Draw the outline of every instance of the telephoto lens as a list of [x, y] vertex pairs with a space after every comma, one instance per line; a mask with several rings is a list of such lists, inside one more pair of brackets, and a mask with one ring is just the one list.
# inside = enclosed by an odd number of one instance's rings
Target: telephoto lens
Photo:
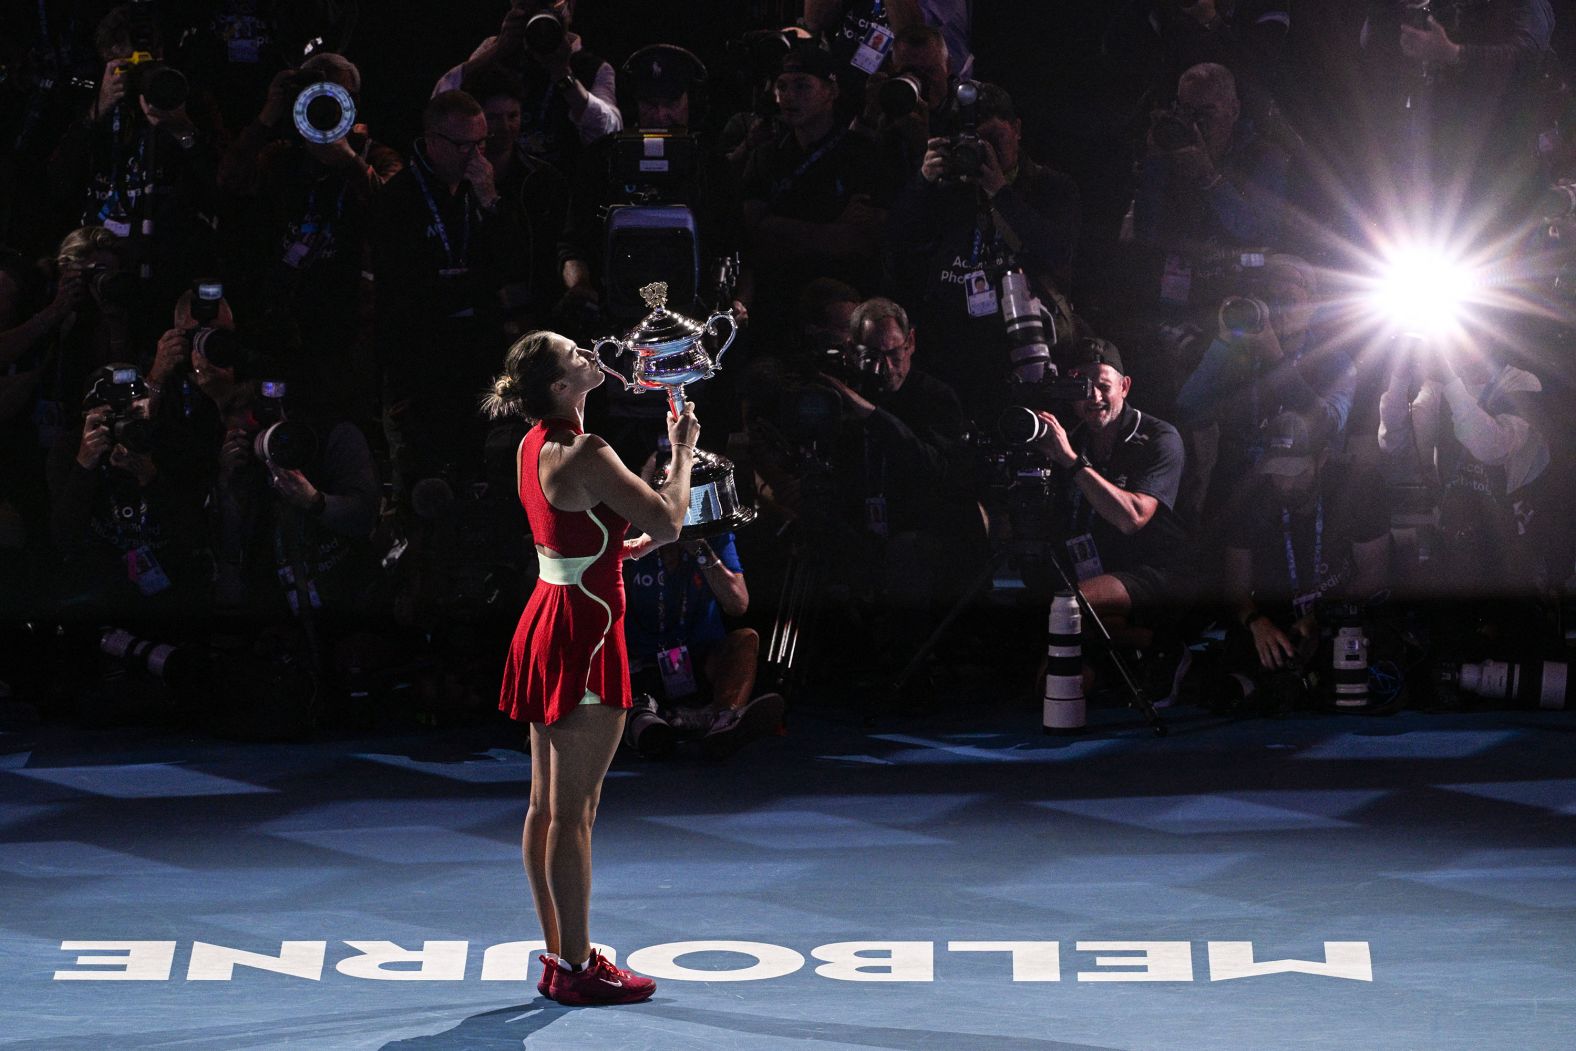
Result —
[[1043, 378], [1050, 360], [1050, 349], [1042, 316], [1042, 305], [1031, 293], [1026, 275], [1020, 270], [1012, 270], [1003, 275], [1001, 283], [1001, 312], [1009, 342], [1011, 363], [1014, 374], [1020, 381], [1034, 383]]
[[549, 55], [559, 50], [565, 39], [565, 29], [562, 22], [552, 13], [541, 12], [534, 15], [528, 20], [524, 30], [524, 42], [529, 50], [540, 55]]
[[1345, 625], [1339, 627], [1333, 643], [1332, 664], [1335, 704], [1339, 707], [1363, 707], [1369, 703], [1369, 642], [1361, 625]]
[[1554, 711], [1572, 710], [1575, 690], [1566, 662], [1554, 661], [1511, 663], [1490, 660], [1479, 663], [1463, 664], [1456, 670], [1447, 666], [1442, 677], [1447, 683], [1452, 681], [1464, 691], [1503, 703], [1508, 707]]
[[1033, 410], [1023, 406], [1008, 406], [998, 417], [996, 426], [999, 437], [1005, 442], [1016, 445], [1026, 445], [1037, 441], [1048, 433], [1048, 426]]
[[1256, 335], [1262, 333], [1269, 322], [1270, 314], [1268, 306], [1260, 300], [1249, 297], [1232, 296], [1224, 300], [1219, 312], [1219, 320], [1222, 328], [1237, 336]]
[[890, 118], [900, 118], [914, 111], [918, 106], [923, 93], [921, 83], [915, 74], [908, 72], [902, 72], [883, 82], [878, 90], [878, 103], [884, 114]]
[[673, 727], [659, 715], [655, 699], [648, 694], [640, 694], [635, 699], [626, 721], [622, 738], [625, 745], [635, 750], [641, 757], [649, 759], [661, 758], [671, 753], [675, 747], [676, 739]]
[[241, 340], [233, 330], [208, 326], [204, 326], [191, 331], [191, 348], [194, 353], [201, 353], [210, 365], [217, 368], [235, 368], [243, 356]]
[[180, 71], [162, 63], [154, 63], [140, 68], [137, 73], [141, 95], [151, 107], [164, 111], [173, 111], [185, 104], [189, 95], [189, 84], [186, 77]]
[[1576, 180], [1564, 179], [1557, 182], [1544, 193], [1541, 199], [1539, 213], [1545, 222], [1553, 223], [1576, 216]]
[[1064, 590], [1057, 593], [1052, 602], [1049, 617], [1049, 638], [1043, 700], [1042, 730], [1046, 734], [1067, 734], [1081, 732], [1086, 726], [1086, 703], [1083, 686], [1083, 659], [1081, 643], [1081, 613], [1073, 593]]
[[292, 118], [295, 129], [306, 141], [319, 144], [333, 143], [347, 136], [355, 125], [356, 109], [350, 93], [337, 83], [323, 81], [308, 86], [299, 93], [292, 107]]

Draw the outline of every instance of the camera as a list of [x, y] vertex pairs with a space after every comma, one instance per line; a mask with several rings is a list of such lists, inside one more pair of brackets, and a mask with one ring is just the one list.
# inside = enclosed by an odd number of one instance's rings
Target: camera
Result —
[[1397, 5], [1399, 17], [1402, 25], [1421, 30], [1427, 29], [1432, 15], [1431, 0], [1399, 0]]
[[116, 68], [116, 72], [126, 79], [127, 93], [144, 98], [151, 107], [165, 111], [172, 111], [185, 104], [189, 96], [189, 84], [185, 75], [175, 68], [155, 59], [149, 51], [137, 50]]
[[114, 444], [123, 446], [133, 453], [146, 454], [152, 450], [152, 422], [133, 412], [134, 403], [149, 396], [149, 390], [138, 369], [129, 365], [111, 365], [104, 368], [85, 396], [83, 402], [84, 410], [106, 405], [111, 410], [105, 420]]
[[1056, 412], [1074, 403], [1090, 399], [1093, 395], [1093, 382], [1087, 378], [1074, 376], [1064, 377], [1052, 373], [1032, 382], [1016, 381], [1009, 385], [1008, 394], [1011, 404], [1001, 412], [996, 421], [997, 436], [1005, 443], [1016, 446], [1028, 445], [1037, 441], [1047, 433], [1048, 427], [1038, 416], [1039, 412]]
[[1178, 103], [1167, 110], [1154, 111], [1151, 118], [1150, 136], [1156, 148], [1164, 152], [1172, 152], [1196, 145], [1200, 137], [1196, 120]]
[[862, 396], [868, 398], [874, 397], [885, 389], [889, 370], [885, 356], [880, 351], [862, 344], [855, 344], [845, 347], [829, 348], [825, 353], [821, 371], [842, 381]]
[[301, 470], [316, 455], [318, 444], [316, 432], [306, 423], [287, 420], [283, 402], [288, 394], [287, 382], [264, 379], [259, 382], [258, 391], [260, 398], [254, 414], [262, 427], [254, 437], [253, 448], [255, 456], [273, 472], [284, 470]]
[[224, 287], [222, 283], [211, 279], [199, 279], [193, 282], [190, 315], [199, 325], [190, 332], [188, 339], [190, 351], [202, 353], [209, 363], [218, 368], [234, 369], [243, 357], [241, 341], [231, 329], [215, 327], [224, 299]]
[[523, 31], [524, 42], [527, 49], [538, 55], [550, 55], [558, 51], [565, 39], [566, 33], [564, 24], [556, 15], [544, 11], [533, 15], [529, 18]]
[[101, 307], [120, 308], [129, 308], [136, 299], [138, 280], [134, 274], [114, 268], [95, 264], [84, 267], [84, 285], [91, 296]]
[[923, 85], [917, 74], [909, 70], [903, 70], [883, 82], [878, 90], [878, 103], [882, 111], [888, 118], [895, 119], [906, 116], [918, 108], [924, 96]]
[[1543, 193], [1540, 203], [1539, 214], [1544, 222], [1551, 223], [1559, 222], [1576, 216], [1576, 179], [1561, 179]]
[[306, 71], [304, 77], [313, 78], [300, 86], [291, 109], [293, 126], [304, 141], [319, 144], [329, 144], [345, 138], [355, 126], [356, 108], [350, 93], [339, 84], [327, 79], [320, 71]]
[[1221, 328], [1238, 337], [1261, 334], [1269, 323], [1271, 314], [1268, 305], [1258, 298], [1239, 296], [1230, 296], [1223, 301], [1218, 315]]
[[1001, 283], [1001, 312], [1010, 349], [1010, 356], [1014, 376], [1023, 382], [1037, 382], [1049, 371], [1054, 375], [1055, 369], [1050, 367], [1050, 344], [1056, 341], [1055, 322], [1051, 318], [1051, 330], [1048, 338], [1044, 321], [1050, 317], [1039, 299], [1032, 294], [1025, 272], [1015, 269], [1004, 274]]
[[978, 133], [978, 115], [979, 85], [970, 81], [965, 81], [958, 84], [954, 92], [954, 98], [959, 130], [949, 137], [941, 151], [944, 163], [940, 181], [943, 185], [956, 185], [962, 182], [977, 179], [984, 162], [984, 145]]

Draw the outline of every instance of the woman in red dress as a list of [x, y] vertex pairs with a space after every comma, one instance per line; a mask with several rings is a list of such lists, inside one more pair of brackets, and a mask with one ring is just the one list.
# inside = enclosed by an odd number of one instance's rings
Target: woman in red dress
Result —
[[[632, 699], [623, 629], [624, 601], [621, 562], [677, 539], [689, 504], [690, 472], [699, 426], [691, 406], [667, 423], [673, 454], [668, 484], [657, 492], [623, 465], [604, 440], [582, 430], [585, 396], [605, 379], [595, 354], [552, 332], [532, 332], [520, 338], [508, 351], [503, 371], [482, 403], [492, 416], [517, 413], [535, 421], [517, 452], [518, 486], [539, 557], [540, 577], [519, 621], [504, 671], [500, 706], [511, 718], [530, 723], [532, 778], [522, 840], [523, 859], [548, 951], [538, 991], [558, 1002], [571, 1005], [637, 1002], [651, 997], [655, 981], [618, 969], [591, 948], [588, 931], [592, 831], [602, 784]], [[630, 525], [644, 534], [634, 539], [623, 539]]]

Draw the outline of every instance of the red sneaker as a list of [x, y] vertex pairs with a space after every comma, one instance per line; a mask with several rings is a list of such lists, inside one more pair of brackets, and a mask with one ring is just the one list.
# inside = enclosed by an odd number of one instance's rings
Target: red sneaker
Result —
[[593, 951], [587, 964], [578, 972], [571, 971], [567, 966], [559, 966], [554, 970], [547, 996], [567, 1006], [586, 1006], [627, 1004], [645, 1001], [653, 995], [656, 984], [654, 980], [617, 968], [598, 952]]
[[557, 959], [548, 955], [544, 954], [538, 957], [544, 966], [543, 974], [537, 985], [538, 993], [545, 997], [551, 997], [550, 989], [558, 969]]

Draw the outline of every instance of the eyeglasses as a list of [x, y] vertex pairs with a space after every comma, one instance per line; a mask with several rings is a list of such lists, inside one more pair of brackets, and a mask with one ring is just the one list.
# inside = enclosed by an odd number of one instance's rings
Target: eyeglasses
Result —
[[447, 142], [462, 154], [476, 153], [482, 150], [488, 140], [486, 137], [473, 140], [457, 140], [439, 132], [433, 131], [428, 133]]

